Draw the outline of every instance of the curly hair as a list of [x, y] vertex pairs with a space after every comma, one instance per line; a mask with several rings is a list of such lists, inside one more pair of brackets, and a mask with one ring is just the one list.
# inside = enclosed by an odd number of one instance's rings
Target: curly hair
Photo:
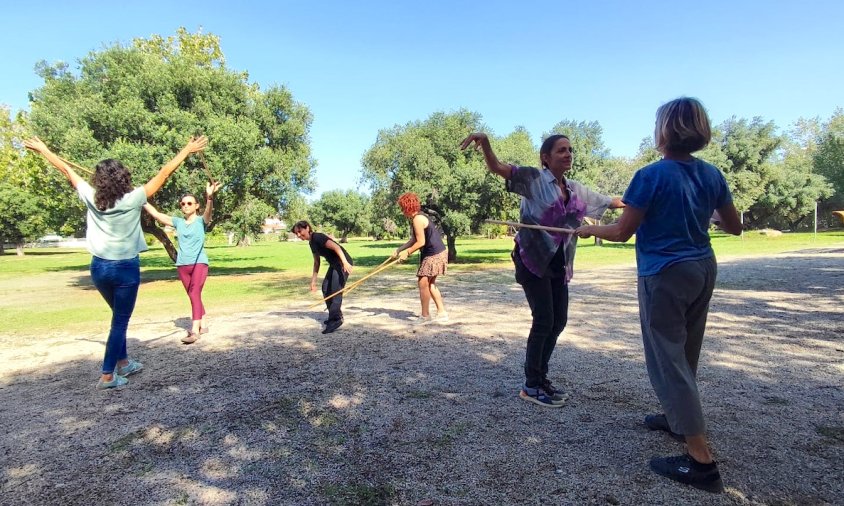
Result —
[[128, 193], [132, 191], [131, 177], [129, 171], [124, 167], [120, 161], [113, 159], [107, 159], [100, 162], [96, 165], [92, 180], [95, 191], [95, 205], [100, 211], [104, 211], [113, 207], [118, 200]]
[[407, 216], [412, 216], [419, 212], [421, 208], [421, 205], [418, 197], [415, 193], [409, 192], [401, 195], [397, 201], [403, 213]]

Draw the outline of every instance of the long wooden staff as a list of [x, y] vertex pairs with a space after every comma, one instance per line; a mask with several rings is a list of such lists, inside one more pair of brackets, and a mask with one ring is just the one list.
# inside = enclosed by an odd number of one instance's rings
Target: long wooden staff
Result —
[[312, 305], [308, 307], [311, 308], [316, 307], [328, 300], [340, 294], [347, 292], [360, 285], [364, 281], [370, 277], [388, 268], [398, 262], [398, 258], [388, 258], [388, 259], [371, 272], [365, 276], [351, 284], [331, 294]]
[[506, 225], [519, 228], [526, 228], [546, 231], [560, 233], [574, 233], [576, 230], [569, 228], [564, 228], [552, 227], [537, 225], [527, 224], [516, 222], [496, 220], [486, 219], [488, 220], [483, 220], [487, 223], [495, 224]]
[[89, 175], [93, 175], [93, 171], [61, 157], [58, 157], [61, 161], [72, 167], [76, 169], [84, 172], [88, 174]]
[[202, 151], [197, 152], [202, 166], [209, 180], [212, 184], [216, 182], [215, 181], [208, 167], [205, 159], [204, 154]]

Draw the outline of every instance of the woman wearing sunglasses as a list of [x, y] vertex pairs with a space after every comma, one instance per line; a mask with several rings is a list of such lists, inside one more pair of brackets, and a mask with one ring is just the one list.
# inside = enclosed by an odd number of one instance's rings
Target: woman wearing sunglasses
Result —
[[111, 325], [104, 356], [101, 377], [97, 385], [98, 389], [112, 389], [128, 384], [126, 377], [141, 371], [144, 365], [128, 357], [126, 343], [127, 328], [135, 306], [140, 282], [139, 252], [147, 250], [140, 224], [141, 209], [149, 197], [155, 194], [188, 156], [205, 149], [208, 141], [204, 135], [190, 140], [178, 154], [161, 168], [158, 173], [142, 186], [133, 188], [129, 171], [118, 160], [107, 159], [97, 163], [90, 184], [82, 178], [63, 160], [56, 155], [37, 137], [24, 141], [25, 147], [40, 154], [65, 176], [86, 206], [86, 247], [92, 255], [90, 270], [92, 282], [112, 310]]
[[151, 204], [145, 204], [144, 209], [159, 223], [173, 227], [178, 237], [178, 251], [176, 263], [178, 275], [184, 286], [191, 304], [192, 314], [192, 327], [181, 340], [183, 344], [192, 344], [204, 333], [208, 331], [204, 317], [205, 313], [201, 295], [208, 273], [208, 258], [204, 249], [206, 225], [212, 222], [213, 196], [220, 188], [220, 182], [209, 182], [206, 186], [206, 203], [204, 211], [200, 217], [198, 201], [193, 194], [183, 194], [179, 204], [183, 217], [169, 216], [156, 210]]

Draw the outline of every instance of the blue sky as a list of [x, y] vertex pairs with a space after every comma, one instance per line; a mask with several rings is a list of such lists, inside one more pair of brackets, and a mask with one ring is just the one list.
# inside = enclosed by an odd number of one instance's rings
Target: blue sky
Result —
[[783, 130], [800, 117], [827, 117], [844, 104], [844, 39], [839, 28], [844, 15], [844, 1], [795, 2], [714, 0], [687, 5], [679, 1], [433, 1], [423, 2], [389, 1], [169, 2], [150, 0], [130, 2], [82, 1], [2, 2], [3, 29], [0, 33], [1, 62], [0, 101], [15, 110], [28, 107], [27, 93], [43, 84], [32, 69], [38, 60], [66, 61], [76, 70], [76, 61], [91, 50], [153, 34], [172, 35], [179, 26], [219, 35], [229, 68], [249, 71], [250, 80], [263, 86], [283, 84], [314, 113], [310, 142], [317, 166], [318, 190], [356, 188], [362, 154], [374, 143], [378, 130], [426, 117], [433, 112], [466, 108], [480, 113], [493, 133], [504, 134], [524, 125], [538, 144], [541, 134], [563, 119], [598, 121], [613, 155], [633, 156], [642, 138], [651, 134], [655, 109], [663, 102], [680, 95], [697, 96], [707, 107], [715, 124], [733, 116], [773, 120]]

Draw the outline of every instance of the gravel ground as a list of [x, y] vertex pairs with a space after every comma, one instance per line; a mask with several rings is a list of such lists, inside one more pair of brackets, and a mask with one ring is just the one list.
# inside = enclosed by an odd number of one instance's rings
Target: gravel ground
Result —
[[122, 504], [490, 504], [844, 504], [844, 248], [722, 261], [698, 376], [711, 440], [728, 492], [717, 497], [652, 475], [646, 466], [650, 456], [682, 453], [682, 445], [641, 425], [645, 414], [660, 410], [645, 373], [635, 294], [635, 271], [629, 268], [577, 272], [572, 286], [569, 324], [552, 358], [551, 377], [572, 394], [565, 408], [552, 411], [517, 399], [530, 312], [510, 269], [448, 275], [440, 281], [452, 323], [415, 327], [408, 324], [418, 307], [414, 278], [386, 274], [372, 279], [345, 301], [346, 324], [333, 335], [321, 335], [319, 322], [326, 315], [306, 308], [310, 301], [278, 307], [276, 311], [211, 317], [211, 332], [191, 347], [179, 344], [188, 307], [166, 308], [157, 321], [134, 320], [129, 329], [129, 351], [147, 366], [123, 390], [104, 392], [94, 390], [106, 332], [87, 335], [0, 336], [0, 504]]

